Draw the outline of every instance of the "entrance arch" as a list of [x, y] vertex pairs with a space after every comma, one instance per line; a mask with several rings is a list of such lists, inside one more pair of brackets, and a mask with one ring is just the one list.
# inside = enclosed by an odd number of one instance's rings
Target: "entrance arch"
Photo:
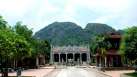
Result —
[[68, 65], [72, 65], [74, 62], [74, 58], [72, 53], [68, 53], [67, 56], [67, 63]]
[[66, 54], [62, 53], [61, 55], [60, 53], [60, 61], [62, 62], [66, 62]]
[[80, 61], [80, 53], [76, 53], [74, 56], [75, 56], [74, 61]]
[[55, 62], [59, 62], [59, 54], [54, 54], [54, 60]]
[[67, 59], [73, 59], [73, 54], [72, 53], [68, 53], [67, 55]]
[[82, 55], [82, 61], [85, 62], [87, 61], [87, 54], [85, 53], [80, 54]]

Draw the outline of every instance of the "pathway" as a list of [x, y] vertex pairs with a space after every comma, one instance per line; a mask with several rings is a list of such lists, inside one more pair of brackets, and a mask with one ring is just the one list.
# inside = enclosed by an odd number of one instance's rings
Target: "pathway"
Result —
[[102, 73], [95, 71], [92, 69], [88, 67], [79, 67], [73, 66], [75, 67], [67, 67], [63, 69], [57, 69], [53, 72], [50, 74], [46, 76], [43, 77], [112, 77], [107, 75], [106, 75]]
[[[31, 76], [38, 77], [42, 77], [47, 74], [53, 71], [54, 71], [54, 66], [50, 66], [52, 67], [43, 67], [39, 69], [31, 69], [22, 71], [22, 76]], [[10, 76], [16, 76], [16, 72], [14, 72], [12, 73], [7, 74]], [[1, 77], [1, 73], [0, 72], [0, 77]]]
[[120, 77], [121, 74], [126, 73], [131, 73], [135, 71], [133, 70], [119, 70], [115, 71], [105, 71], [104, 73], [113, 77]]

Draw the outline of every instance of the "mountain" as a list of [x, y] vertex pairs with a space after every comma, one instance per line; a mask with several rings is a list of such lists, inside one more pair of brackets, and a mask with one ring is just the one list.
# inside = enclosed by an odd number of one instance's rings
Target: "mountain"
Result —
[[105, 24], [95, 23], [88, 23], [84, 29], [83, 29], [78, 25], [74, 23], [70, 22], [55, 22], [51, 24], [50, 24], [44, 28], [39, 31], [35, 33], [34, 38], [43, 40], [47, 40], [53, 45], [83, 45], [88, 44], [91, 40], [91, 38], [95, 36], [97, 34], [103, 34], [109, 32], [114, 32], [115, 30], [111, 27]]
[[125, 31], [123, 30], [118, 30], [116, 31], [122, 35], [124, 35]]
[[107, 33], [114, 32], [115, 30], [111, 27], [106, 24], [96, 23], [88, 23], [85, 28], [86, 31], [91, 34], [101, 34], [104, 33], [102, 34]]

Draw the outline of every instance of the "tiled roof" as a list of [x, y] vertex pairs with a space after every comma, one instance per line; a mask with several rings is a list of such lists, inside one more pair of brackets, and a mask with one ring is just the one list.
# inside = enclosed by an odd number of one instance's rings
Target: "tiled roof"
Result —
[[61, 47], [53, 47], [52, 50], [54, 52], [88, 52], [89, 50], [89, 48], [88, 47], [80, 46], [63, 46]]

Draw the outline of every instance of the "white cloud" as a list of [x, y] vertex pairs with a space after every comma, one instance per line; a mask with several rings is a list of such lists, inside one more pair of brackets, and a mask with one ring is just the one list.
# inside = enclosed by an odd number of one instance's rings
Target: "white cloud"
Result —
[[38, 11], [37, 16], [40, 17], [44, 16], [44, 15], [56, 12], [60, 10], [57, 6], [50, 4], [48, 0], [44, 0], [39, 3], [41, 3]]
[[[27, 27], [35, 29], [33, 30], [36, 31], [55, 21], [69, 21], [74, 22], [80, 25], [85, 25], [89, 22], [95, 22], [104, 23], [112, 25], [122, 25], [129, 24], [127, 25], [137, 24], [137, 22], [135, 22], [137, 18], [136, 13], [137, 13], [136, 9], [136, 5], [137, 1], [133, 0], [61, 0], [60, 2], [57, 0], [0, 0], [0, 13], [9, 23], [13, 24], [17, 21], [23, 21], [24, 24], [28, 24], [29, 26]], [[117, 28], [117, 26], [113, 26], [113, 27]], [[120, 27], [123, 28], [123, 26]]]
[[33, 4], [32, 3], [31, 4], [32, 0], [0, 0], [0, 12], [2, 12], [12, 15], [21, 16], [28, 10], [26, 9], [30, 6], [29, 5]]
[[91, 22], [100, 23], [105, 23], [112, 19], [114, 17], [111, 15], [108, 15], [104, 16], [97, 18], [93, 21]]

